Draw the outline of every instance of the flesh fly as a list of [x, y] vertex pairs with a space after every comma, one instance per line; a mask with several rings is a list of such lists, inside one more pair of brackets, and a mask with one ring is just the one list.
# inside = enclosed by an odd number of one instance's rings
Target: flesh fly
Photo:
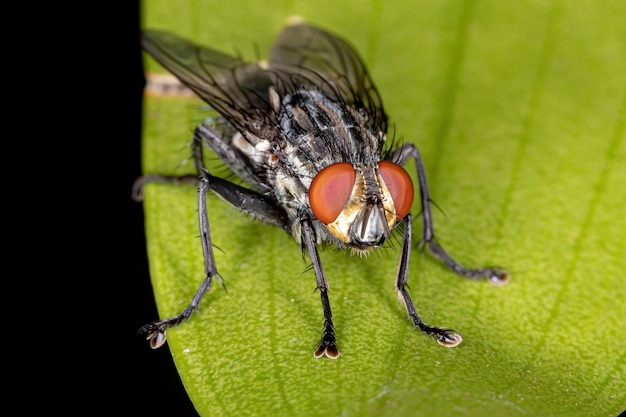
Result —
[[[486, 279], [495, 285], [505, 283], [510, 277], [505, 270], [493, 267], [470, 269], [459, 264], [436, 242], [425, 170], [418, 148], [409, 142], [394, 149], [386, 145], [388, 124], [381, 98], [359, 54], [343, 39], [311, 25], [298, 22], [286, 27], [277, 37], [266, 62], [248, 62], [190, 42], [166, 31], [143, 31], [141, 41], [144, 49], [218, 113], [218, 118], [208, 119], [195, 129], [192, 151], [197, 172], [199, 229], [206, 275], [188, 306], [178, 315], [153, 322], [139, 329], [156, 349], [166, 342], [166, 330], [189, 318], [216, 279], [221, 282], [214, 257], [206, 201], [208, 190], [243, 212], [279, 227], [290, 233], [310, 259], [321, 300], [324, 320], [322, 337], [314, 351], [314, 357], [339, 358], [326, 276], [318, 251], [318, 245], [329, 244], [361, 254], [381, 246], [396, 228], [402, 236], [399, 264], [395, 280], [395, 289], [415, 327], [447, 347], [457, 346], [463, 339], [457, 331], [428, 325], [418, 315], [407, 289], [407, 282], [412, 244], [412, 216], [410, 211], [414, 198], [413, 181], [403, 166], [410, 159], [416, 164], [422, 224], [421, 240], [432, 254], [459, 275], [471, 279]], [[212, 175], [203, 165], [202, 146], [207, 145], [249, 188]], [[176, 177], [149, 174], [140, 178], [136, 185], [137, 197], [145, 181], [175, 181]]]

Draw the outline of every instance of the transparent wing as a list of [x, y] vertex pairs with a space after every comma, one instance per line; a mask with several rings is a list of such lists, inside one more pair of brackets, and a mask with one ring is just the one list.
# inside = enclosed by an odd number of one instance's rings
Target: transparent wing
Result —
[[[328, 96], [353, 106], [365, 116], [372, 130], [387, 133], [387, 117], [383, 109], [382, 100], [362, 60], [356, 51], [344, 40], [323, 30], [307, 24], [296, 24], [285, 28], [278, 37], [270, 52], [269, 61], [270, 76], [279, 78], [286, 74], [299, 82], [321, 89]], [[280, 95], [284, 94], [280, 87], [281, 83], [279, 79], [273, 81]]]
[[187, 40], [167, 32], [151, 30], [142, 31], [141, 44], [144, 49], [183, 83], [214, 108], [239, 131], [251, 130], [256, 133], [264, 126], [272, 125], [268, 94], [271, 81], [267, 72], [255, 63], [246, 63], [239, 59], [205, 47], [197, 45]]

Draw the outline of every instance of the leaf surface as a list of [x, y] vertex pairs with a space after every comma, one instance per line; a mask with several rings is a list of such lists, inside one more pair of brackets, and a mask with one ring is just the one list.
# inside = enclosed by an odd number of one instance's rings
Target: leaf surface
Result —
[[[263, 57], [288, 16], [295, 14], [347, 38], [363, 56], [382, 96], [396, 140], [415, 142], [424, 157], [435, 207], [435, 225], [439, 242], [466, 266], [502, 265], [512, 273], [512, 280], [505, 288], [460, 279], [430, 257], [414, 250], [409, 282], [417, 309], [427, 323], [459, 329], [465, 341], [450, 350], [414, 331], [392, 289], [399, 251], [382, 248], [367, 259], [327, 250], [322, 252], [342, 355], [338, 360], [314, 359], [312, 353], [322, 330], [322, 312], [314, 276], [295, 241], [282, 231], [244, 217], [215, 197], [209, 197], [209, 214], [219, 273], [224, 277], [228, 293], [216, 285], [189, 322], [168, 332], [168, 342], [187, 392], [201, 415], [356, 416], [476, 415], [513, 416], [523, 415], [616, 416], [626, 408], [626, 256], [626, 161], [626, 3], [619, 1], [459, 1], [287, 2], [271, 7], [259, 1], [153, 1], [144, 3], [144, 27], [169, 30], [225, 52], [237, 51], [246, 58]], [[161, 318], [177, 314], [187, 305], [204, 276], [197, 224], [197, 193], [194, 186], [149, 184], [144, 202], [151, 274]], [[200, 100], [184, 97], [148, 96], [144, 107], [144, 172], [192, 173], [189, 144], [194, 126], [209, 115]], [[212, 173], [229, 175], [214, 156], [209, 156]], [[164, 72], [152, 61], [148, 61], [147, 72]]]

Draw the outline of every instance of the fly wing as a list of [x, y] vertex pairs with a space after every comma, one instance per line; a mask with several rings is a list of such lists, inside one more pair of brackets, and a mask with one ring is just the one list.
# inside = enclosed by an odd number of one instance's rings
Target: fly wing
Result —
[[183, 83], [209, 104], [240, 132], [251, 131], [262, 137], [261, 129], [273, 126], [271, 119], [273, 113], [269, 104], [268, 92], [271, 81], [267, 72], [255, 63], [246, 63], [239, 59], [208, 48], [197, 45], [187, 40], [167, 32], [152, 30], [142, 31], [141, 43], [143, 48]]
[[[346, 41], [328, 32], [307, 24], [297, 24], [286, 27], [278, 37], [270, 52], [269, 60], [270, 76], [275, 78], [273, 82], [280, 95], [291, 92], [284, 89], [293, 88], [293, 82], [310, 86], [321, 90], [329, 97], [350, 105], [356, 109], [366, 118], [371, 129], [376, 132], [387, 133], [387, 117], [384, 111], [381, 98], [360, 56]], [[291, 83], [285, 83], [281, 78], [288, 74]], [[282, 91], [280, 86], [285, 86]]]

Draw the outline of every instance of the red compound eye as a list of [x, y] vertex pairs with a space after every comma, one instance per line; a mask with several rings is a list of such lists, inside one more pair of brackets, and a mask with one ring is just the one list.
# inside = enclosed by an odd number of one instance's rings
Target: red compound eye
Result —
[[390, 161], [380, 161], [378, 165], [380, 172], [393, 200], [397, 217], [404, 218], [409, 212], [413, 203], [414, 191], [412, 180], [406, 170], [400, 166]]
[[345, 162], [341, 162], [329, 166], [323, 169], [316, 175], [311, 184], [309, 190], [309, 200], [312, 211], [319, 221], [326, 224], [332, 223], [339, 215], [350, 197], [355, 181], [355, 171], [351, 164]]

